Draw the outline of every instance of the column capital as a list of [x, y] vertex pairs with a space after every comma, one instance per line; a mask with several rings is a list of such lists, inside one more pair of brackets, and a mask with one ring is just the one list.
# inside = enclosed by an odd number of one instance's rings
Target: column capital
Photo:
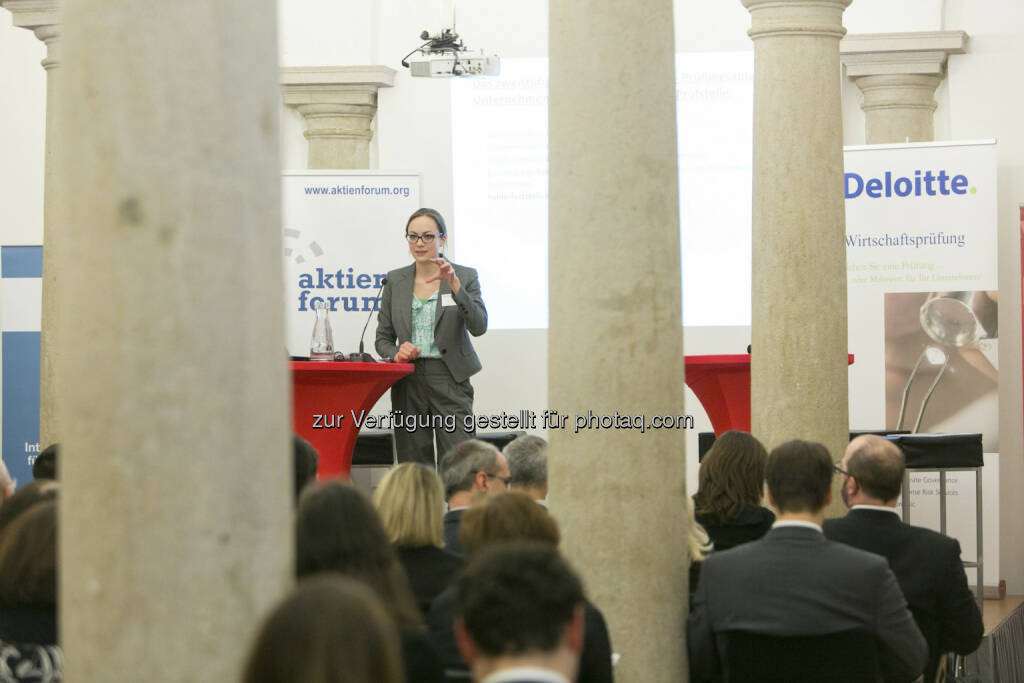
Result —
[[741, 0], [752, 16], [752, 25], [747, 34], [753, 40], [773, 36], [796, 35], [815, 35], [841, 38], [847, 33], [842, 24], [842, 14], [853, 0]]
[[857, 34], [847, 36], [840, 43], [841, 60], [849, 77], [875, 76], [905, 74], [923, 75], [943, 77], [949, 54], [964, 54], [969, 37], [965, 31], [934, 31], [930, 32]]
[[866, 140], [868, 144], [910, 141], [928, 141], [934, 139], [933, 114], [937, 107], [934, 95], [945, 74], [949, 55], [965, 53], [969, 35], [963, 31], [931, 31], [927, 32], [864, 34], [849, 35], [840, 42], [840, 57], [848, 77], [853, 78], [863, 95], [861, 107], [865, 114]]
[[48, 70], [58, 66], [57, 48], [60, 32], [60, 24], [58, 12], [58, 0], [0, 0], [0, 5], [12, 13], [14, 26], [33, 31], [37, 38], [47, 46], [47, 56], [41, 62], [43, 67]]
[[374, 96], [379, 87], [393, 87], [396, 71], [386, 66], [376, 65], [372, 66], [334, 66], [282, 67], [280, 71], [285, 103], [291, 105], [309, 103], [314, 96], [331, 97], [335, 92], [343, 98], [352, 92], [372, 92]]
[[59, 24], [58, 15], [58, 0], [0, 0], [0, 5], [12, 13], [14, 26], [34, 31], [38, 28], [50, 25], [54, 26]]
[[369, 168], [369, 143], [373, 136], [371, 124], [376, 112], [378, 88], [394, 86], [395, 70], [385, 66], [323, 66], [319, 67], [283, 67], [280, 72], [284, 104], [297, 108], [308, 125], [304, 135], [309, 142], [308, 164], [310, 168]]

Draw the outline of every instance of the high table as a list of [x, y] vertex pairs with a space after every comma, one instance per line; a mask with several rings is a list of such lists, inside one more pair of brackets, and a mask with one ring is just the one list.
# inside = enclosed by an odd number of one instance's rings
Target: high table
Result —
[[[717, 437], [730, 429], [750, 432], [751, 423], [750, 395], [751, 391], [750, 354], [731, 354], [727, 355], [685, 355], [685, 382], [694, 392], [708, 415]], [[848, 354], [848, 365], [853, 363], [855, 356]]]
[[406, 363], [367, 363], [336, 361], [290, 361], [293, 380], [293, 430], [313, 444], [319, 454], [318, 477], [349, 477], [352, 454], [359, 428], [354, 418], [368, 414], [385, 391], [401, 378], [413, 372], [413, 365]]

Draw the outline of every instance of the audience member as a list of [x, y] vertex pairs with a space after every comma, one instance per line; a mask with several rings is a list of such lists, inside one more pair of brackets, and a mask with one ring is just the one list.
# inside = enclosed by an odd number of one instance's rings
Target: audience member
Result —
[[[464, 514], [460, 535], [463, 545], [471, 558], [494, 546], [520, 541], [538, 542], [557, 550], [560, 537], [557, 524], [545, 508], [522, 492], [510, 492], [500, 495], [483, 497]], [[584, 601], [584, 639], [579, 668], [578, 683], [608, 683], [613, 680], [610, 639], [604, 617], [598, 609], [588, 601]], [[431, 636], [443, 659], [448, 671], [468, 670], [467, 664], [462, 658], [455, 641], [453, 627], [455, 616], [455, 588], [444, 591], [432, 604], [427, 618]]]
[[385, 528], [410, 581], [413, 593], [423, 613], [427, 612], [431, 603], [451, 582], [464, 565], [464, 559], [460, 556], [442, 549], [442, 520], [444, 503], [441, 482], [434, 470], [421, 464], [409, 462], [399, 465], [388, 472], [375, 491], [373, 499]]
[[725, 550], [762, 537], [775, 521], [775, 514], [761, 505], [767, 456], [764, 446], [748, 432], [729, 430], [717, 438], [700, 465], [698, 476], [698, 490], [694, 497], [696, 521], [707, 531], [716, 551]]
[[912, 617], [895, 577], [882, 557], [827, 540], [821, 531], [825, 508], [831, 499], [832, 461], [824, 445], [793, 440], [771, 451], [766, 468], [769, 501], [779, 512], [779, 518], [765, 538], [724, 552], [713, 553], [706, 559], [687, 628], [692, 681], [718, 680], [725, 668], [729, 632], [738, 631], [781, 637], [824, 635], [858, 631], [871, 634], [876, 645], [878, 662], [885, 681], [911, 681], [923, 672], [928, 648]]
[[850, 511], [844, 518], [825, 520], [823, 528], [826, 537], [885, 557], [897, 579], [916, 622], [927, 642], [929, 651], [925, 681], [934, 680], [939, 658], [945, 652], [968, 654], [977, 649], [983, 636], [983, 621], [973, 594], [968, 587], [957, 540], [924, 528], [911, 526], [901, 521], [896, 510], [904, 474], [904, 458], [899, 448], [885, 438], [865, 434], [851, 441], [838, 468], [843, 476], [841, 494]]
[[0, 506], [0, 533], [4, 530], [15, 518], [34, 505], [41, 502], [56, 500], [59, 489], [58, 481], [40, 479], [25, 484]]
[[16, 482], [10, 475], [9, 471], [4, 462], [0, 459], [0, 502], [6, 501], [8, 499], [14, 494], [16, 486]]
[[547, 441], [540, 437], [528, 434], [519, 436], [505, 446], [502, 452], [507, 461], [510, 472], [510, 487], [522, 491], [540, 503], [546, 500], [548, 491], [547, 468]]
[[318, 468], [318, 453], [312, 444], [299, 435], [293, 433], [292, 440], [292, 447], [294, 471], [294, 496], [297, 501], [303, 489], [312, 481], [316, 480]]
[[568, 683], [575, 680], [584, 636], [584, 600], [581, 581], [551, 545], [518, 543], [489, 549], [477, 555], [457, 584], [455, 634], [464, 659], [469, 663], [475, 683]]
[[440, 471], [448, 507], [443, 520], [444, 530], [443, 537], [445, 549], [459, 554], [463, 552], [459, 543], [458, 530], [463, 512], [467, 509], [473, 496], [503, 492], [507, 489], [510, 477], [507, 461], [493, 445], [477, 439], [470, 439], [459, 444], [443, 455], [440, 464]]
[[39, 683], [61, 681], [63, 664], [57, 636], [57, 503], [51, 500], [36, 504], [12, 521], [0, 537], [0, 680]]
[[322, 572], [336, 572], [365, 582], [375, 591], [399, 628], [406, 680], [426, 683], [444, 680], [441, 663], [423, 628], [422, 619], [405, 574], [372, 503], [353, 486], [339, 481], [331, 481], [307, 487], [299, 499], [296, 536], [297, 573], [299, 578]]
[[58, 443], [54, 443], [45, 448], [34, 460], [32, 466], [32, 473], [35, 480], [45, 479], [54, 480], [58, 479], [57, 472], [57, 463], [60, 447]]
[[286, 683], [314, 681], [321, 683], [404, 683], [397, 628], [373, 591], [363, 583], [343, 577], [324, 575], [302, 581], [291, 595], [284, 599], [267, 618], [254, 645], [245, 668], [243, 683]]

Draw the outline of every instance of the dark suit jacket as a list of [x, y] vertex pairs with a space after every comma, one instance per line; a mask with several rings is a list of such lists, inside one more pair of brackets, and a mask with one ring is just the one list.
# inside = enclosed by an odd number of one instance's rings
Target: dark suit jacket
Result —
[[721, 672], [725, 645], [729, 631], [742, 631], [774, 636], [806, 636], [862, 629], [873, 633], [879, 645], [879, 663], [887, 681], [911, 681], [923, 672], [928, 648], [908, 609], [895, 578], [883, 558], [826, 539], [820, 532], [812, 528], [787, 526], [772, 529], [763, 539], [708, 556], [705, 561], [687, 628], [691, 676], [694, 681], [716, 680]]
[[[481, 364], [468, 335], [481, 336], [487, 330], [487, 313], [481, 295], [477, 273], [474, 269], [452, 264], [461, 285], [459, 293], [453, 295], [450, 286], [441, 280], [435, 314], [434, 341], [455, 382], [462, 382], [481, 369]], [[393, 357], [402, 343], [412, 340], [412, 302], [415, 273], [415, 264], [389, 272], [382, 291], [375, 345], [378, 354], [383, 357]], [[442, 300], [445, 295], [452, 296], [455, 306], [442, 306]]]
[[466, 508], [446, 511], [443, 520], [443, 537], [444, 549], [451, 553], [461, 555], [465, 554], [458, 537], [462, 514], [464, 513]]
[[885, 557], [897, 579], [911, 611], [928, 644], [929, 654], [925, 680], [933, 681], [938, 659], [942, 653], [951, 651], [966, 655], [976, 650], [982, 639], [984, 627], [974, 596], [969, 590], [961, 560], [959, 542], [928, 529], [913, 526], [903, 523], [896, 514], [879, 510], [855, 509], [842, 518], [826, 520], [823, 533], [829, 538]]
[[428, 613], [431, 602], [444, 590], [449, 586], [466, 563], [463, 557], [434, 546], [430, 545], [417, 547], [400, 546], [396, 548], [399, 559], [405, 570], [417, 602], [423, 614]]
[[[577, 683], [614, 683], [611, 659], [612, 651], [606, 623], [600, 611], [588, 601], [584, 602], [584, 634], [583, 645], [580, 657]], [[450, 587], [434, 600], [427, 616], [427, 624], [430, 637], [443, 662], [446, 671], [468, 671], [468, 666], [462, 659], [457, 647], [453, 631], [456, 609], [454, 588]]]
[[400, 629], [400, 641], [405, 679], [409, 683], [444, 683], [444, 670], [439, 654], [433, 645], [427, 633], [422, 629]]

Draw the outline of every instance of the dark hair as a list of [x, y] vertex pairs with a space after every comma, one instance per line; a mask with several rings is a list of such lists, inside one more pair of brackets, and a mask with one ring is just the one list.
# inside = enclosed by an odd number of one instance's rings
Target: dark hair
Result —
[[557, 648], [567, 624], [572, 621], [576, 608], [584, 603], [583, 589], [580, 579], [552, 546], [540, 544], [516, 543], [498, 546], [484, 551], [474, 558], [456, 585], [456, 610], [475, 646], [486, 656], [514, 655], [533, 651], [550, 652]]
[[326, 575], [305, 580], [273, 610], [264, 623], [246, 664], [243, 683], [290, 683], [294, 681], [315, 681], [319, 683], [402, 683], [403, 675], [399, 638], [395, 625], [372, 591], [362, 583], [342, 577]]
[[58, 443], [54, 443], [45, 448], [36, 458], [33, 462], [32, 469], [32, 475], [35, 480], [44, 479], [57, 480], [57, 463], [60, 447]]
[[717, 438], [700, 465], [698, 477], [698, 490], [694, 498], [696, 513], [712, 523], [724, 524], [736, 519], [746, 507], [760, 505], [763, 496], [767, 451], [758, 439], [744, 431], [728, 430]]
[[890, 501], [896, 499], [901, 493], [905, 467], [903, 453], [896, 445], [883, 437], [872, 435], [858, 436], [860, 442], [846, 460], [846, 470], [868, 496], [881, 501]]
[[832, 460], [825, 446], [816, 442], [793, 440], [776, 447], [769, 455], [766, 470], [767, 485], [776, 506], [780, 512], [817, 512], [824, 507], [831, 487], [833, 468]]
[[56, 606], [57, 580], [57, 509], [55, 500], [37, 504], [13, 521], [0, 537], [0, 610], [18, 607], [52, 607]]
[[41, 502], [56, 500], [60, 486], [56, 481], [52, 480], [41, 479], [30, 482], [20, 488], [0, 506], [0, 532], [4, 531], [16, 518], [30, 508]]
[[517, 541], [531, 541], [557, 547], [560, 537], [557, 524], [546, 508], [523, 492], [512, 491], [493, 495], [483, 496], [479, 503], [471, 507], [462, 514], [459, 530], [459, 540], [468, 554], [473, 555], [482, 549], [496, 544]]
[[296, 502], [305, 486], [316, 478], [318, 467], [318, 454], [312, 444], [298, 434], [293, 434], [292, 441], [292, 448], [294, 468], [294, 494]]
[[420, 627], [422, 620], [407, 578], [372, 503], [353, 486], [335, 480], [307, 487], [300, 497], [297, 514], [296, 543], [296, 565], [299, 578], [322, 572], [335, 572], [364, 581], [377, 593], [399, 628]]
[[407, 221], [406, 232], [408, 232], [409, 224], [416, 218], [426, 216], [433, 220], [441, 236], [445, 236], [447, 235], [445, 220], [437, 210], [430, 208], [420, 208], [411, 215]]
[[517, 437], [506, 445], [502, 451], [508, 463], [510, 471], [510, 486], [527, 487], [547, 487], [547, 450], [548, 444], [546, 440], [534, 435], [524, 434]]

